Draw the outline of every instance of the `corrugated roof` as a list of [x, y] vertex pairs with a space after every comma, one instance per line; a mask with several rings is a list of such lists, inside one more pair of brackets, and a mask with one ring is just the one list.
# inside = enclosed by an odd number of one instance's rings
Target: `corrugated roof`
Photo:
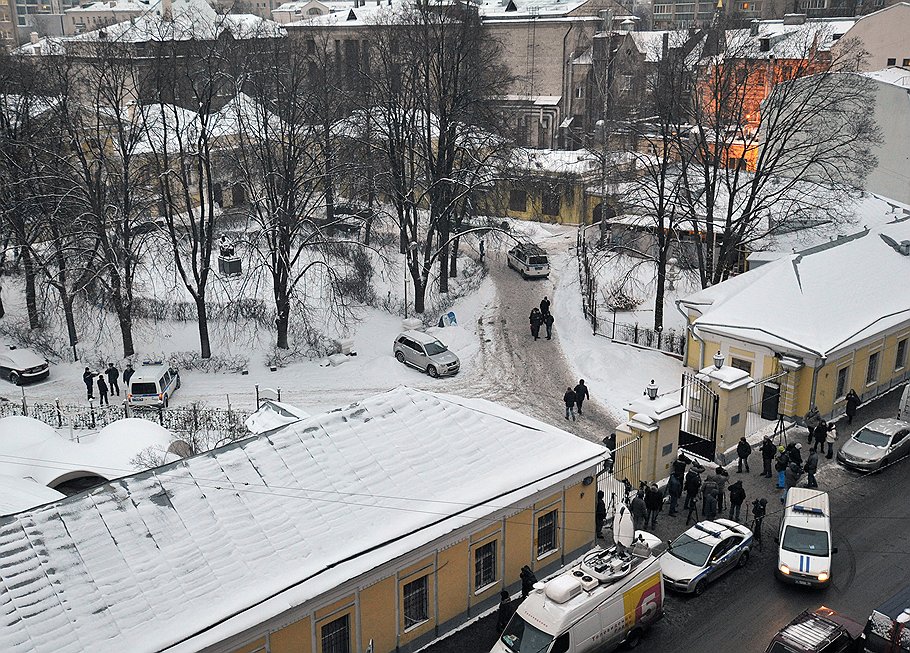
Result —
[[65, 500], [0, 519], [0, 651], [34, 653], [196, 651], [282, 613], [384, 563], [585, 470], [602, 459], [604, 448], [489, 402], [400, 388], [347, 407], [305, 419], [273, 434], [247, 439], [193, 458], [119, 480]]

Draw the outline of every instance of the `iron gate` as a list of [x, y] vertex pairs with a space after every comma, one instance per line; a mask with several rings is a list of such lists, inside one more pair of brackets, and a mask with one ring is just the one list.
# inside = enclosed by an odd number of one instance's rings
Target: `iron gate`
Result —
[[711, 389], [709, 384], [697, 378], [695, 374], [684, 372], [682, 378], [680, 402], [686, 411], [682, 416], [678, 444], [679, 448], [710, 461], [715, 459], [718, 410], [718, 395]]

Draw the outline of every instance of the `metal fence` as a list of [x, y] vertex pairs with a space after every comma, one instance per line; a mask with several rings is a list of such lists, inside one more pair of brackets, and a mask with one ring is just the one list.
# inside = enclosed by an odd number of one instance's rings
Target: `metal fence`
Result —
[[597, 479], [597, 489], [604, 491], [608, 515], [612, 515], [614, 510], [626, 500], [627, 492], [631, 489], [637, 489], [641, 480], [641, 441], [638, 437], [617, 446], [613, 453], [613, 462], [607, 462], [599, 473]]

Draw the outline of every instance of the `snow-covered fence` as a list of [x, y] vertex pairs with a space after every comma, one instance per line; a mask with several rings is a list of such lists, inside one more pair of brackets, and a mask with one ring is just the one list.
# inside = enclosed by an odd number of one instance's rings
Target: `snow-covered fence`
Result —
[[622, 341], [679, 355], [683, 355], [686, 339], [685, 331], [678, 331], [671, 328], [664, 331], [660, 331], [641, 326], [637, 323], [632, 324], [616, 324], [613, 339]]

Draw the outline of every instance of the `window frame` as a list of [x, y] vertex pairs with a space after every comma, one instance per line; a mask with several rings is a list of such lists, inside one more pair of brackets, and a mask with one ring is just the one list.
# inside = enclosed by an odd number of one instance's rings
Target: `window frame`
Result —
[[[514, 212], [527, 213], [528, 195], [527, 191], [520, 189], [513, 188], [509, 190], [509, 196], [508, 200], [509, 210]], [[518, 200], [520, 196], [521, 201]]]
[[[541, 511], [536, 515], [535, 522], [535, 531], [534, 546], [536, 554], [536, 559], [540, 560], [559, 551], [559, 541], [558, 537], [559, 525], [559, 506], [555, 505]], [[552, 548], [545, 549], [541, 549], [543, 540], [542, 533], [542, 520], [552, 517]]]
[[[498, 565], [498, 558], [499, 538], [494, 539], [475, 545], [474, 552], [474, 595], [483, 593], [487, 591], [492, 587], [498, 584], [499, 580]], [[492, 578], [486, 582], [481, 582], [486, 580], [483, 576], [484, 570], [478, 566], [486, 562], [480, 558], [485, 550], [490, 550], [492, 559], [489, 571], [491, 572]]]
[[[406, 633], [421, 626], [430, 620], [429, 592], [430, 590], [429, 573], [427, 573], [416, 577], [409, 581], [402, 584], [402, 615], [404, 631]], [[418, 587], [416, 599], [420, 601], [420, 595], [422, 592], [422, 602], [417, 606], [421, 613], [416, 618], [408, 614], [409, 610], [413, 605], [409, 606], [409, 599], [414, 600], [414, 596], [409, 596], [409, 588], [419, 583], [423, 587]]]
[[865, 380], [866, 386], [877, 385], [880, 369], [881, 350], [878, 350], [869, 354], [867, 362], [867, 367]]
[[751, 376], [754, 363], [754, 361], [737, 356], [731, 355], [731, 359], [730, 366], [745, 372]]
[[905, 337], [896, 343], [895, 354], [895, 362], [894, 371], [902, 370], [906, 367], [907, 361], [908, 342], [910, 338]]
[[846, 396], [848, 385], [849, 387], [850, 371], [850, 365], [843, 366], [837, 370], [835, 393], [835, 398], [842, 398]]
[[[351, 640], [352, 631], [351, 626], [351, 615], [349, 611], [330, 621], [321, 625], [319, 635], [319, 649], [320, 653], [353, 653], [353, 648]], [[347, 637], [341, 650], [326, 647], [326, 629], [341, 621], [344, 621], [343, 631], [347, 633]]]

